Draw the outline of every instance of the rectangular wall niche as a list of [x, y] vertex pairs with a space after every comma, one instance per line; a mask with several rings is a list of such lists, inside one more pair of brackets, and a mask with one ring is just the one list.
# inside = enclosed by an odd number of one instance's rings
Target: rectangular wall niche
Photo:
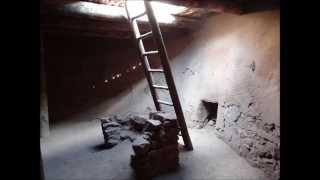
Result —
[[201, 103], [202, 115], [201, 115], [204, 119], [204, 126], [208, 124], [214, 126], [216, 122], [218, 109], [218, 102], [210, 101], [206, 100], [202, 100]]

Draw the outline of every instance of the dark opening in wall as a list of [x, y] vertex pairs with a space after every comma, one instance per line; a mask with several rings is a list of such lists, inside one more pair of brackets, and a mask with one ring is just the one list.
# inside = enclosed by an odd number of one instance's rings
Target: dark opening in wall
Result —
[[207, 125], [214, 126], [216, 123], [218, 108], [218, 102], [216, 102], [205, 100], [201, 100], [201, 103], [199, 111], [200, 115], [199, 113], [199, 120], [195, 121], [200, 124], [197, 125], [198, 128], [202, 128], [206, 126]]
[[202, 104], [204, 107], [206, 115], [205, 118], [207, 121], [214, 120], [212, 121], [216, 121], [218, 108], [218, 102], [212, 102], [204, 100], [202, 100]]

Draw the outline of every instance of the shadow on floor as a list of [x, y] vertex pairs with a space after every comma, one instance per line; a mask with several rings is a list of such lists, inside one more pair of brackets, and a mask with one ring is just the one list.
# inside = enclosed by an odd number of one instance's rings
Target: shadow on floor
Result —
[[105, 147], [105, 144], [103, 143], [101, 144], [99, 144], [92, 147], [92, 149], [96, 152], [98, 152], [110, 149], [110, 148]]

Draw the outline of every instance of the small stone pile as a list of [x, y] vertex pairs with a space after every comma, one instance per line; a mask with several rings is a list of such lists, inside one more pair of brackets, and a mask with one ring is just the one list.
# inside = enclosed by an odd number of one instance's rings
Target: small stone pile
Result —
[[143, 130], [143, 135], [136, 138], [132, 145], [134, 153], [131, 157], [131, 166], [135, 169], [138, 179], [149, 179], [159, 174], [174, 170], [179, 166], [178, 147], [178, 127], [176, 118], [174, 114], [165, 112], [156, 112], [154, 113], [150, 113], [149, 119], [146, 120], [145, 126]]
[[101, 118], [100, 119], [105, 142], [105, 147], [110, 148], [118, 144], [123, 140], [128, 139], [133, 143], [132, 148], [135, 155], [131, 155], [131, 166], [135, 171], [138, 179], [149, 179], [157, 175], [174, 170], [179, 166], [178, 147], [178, 126], [175, 114], [171, 112], [154, 112], [146, 116], [138, 116], [130, 114], [126, 116], [116, 116]]
[[142, 131], [147, 121], [147, 117], [139, 116], [137, 116], [130, 114], [124, 117], [116, 115], [111, 117], [98, 118], [101, 120], [101, 125], [105, 143], [105, 147], [107, 148], [111, 148], [116, 145], [120, 142], [126, 139], [129, 139], [132, 143], [136, 138]]

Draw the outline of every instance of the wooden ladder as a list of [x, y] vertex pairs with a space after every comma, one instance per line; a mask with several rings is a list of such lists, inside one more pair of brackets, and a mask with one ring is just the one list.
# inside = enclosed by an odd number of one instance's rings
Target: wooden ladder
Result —
[[[127, 1], [125, 1], [125, 6], [127, 17], [135, 37], [135, 41], [138, 45], [139, 53], [145, 72], [146, 78], [148, 82], [153, 100], [157, 111], [161, 111], [160, 104], [171, 106], [173, 106], [175, 111], [178, 122], [179, 128], [181, 132], [186, 149], [193, 150], [193, 146], [189, 135], [184, 116], [181, 105], [176, 88], [173, 77], [169, 62], [169, 60], [160, 29], [152, 9], [150, 1], [144, 1], [144, 5], [146, 11], [140, 14], [133, 17], [130, 16]], [[149, 21], [148, 22], [151, 27], [151, 31], [141, 35], [138, 27], [137, 19], [142, 17], [147, 15]], [[149, 55], [159, 55], [163, 69], [151, 69], [148, 58]], [[155, 41], [158, 49], [153, 51], [145, 51], [143, 40], [144, 39], [152, 37]], [[167, 86], [157, 85], [153, 82], [152, 73], [164, 73], [165, 78]], [[156, 92], [156, 89], [161, 89], [168, 90], [171, 98], [172, 103], [159, 99]]]

